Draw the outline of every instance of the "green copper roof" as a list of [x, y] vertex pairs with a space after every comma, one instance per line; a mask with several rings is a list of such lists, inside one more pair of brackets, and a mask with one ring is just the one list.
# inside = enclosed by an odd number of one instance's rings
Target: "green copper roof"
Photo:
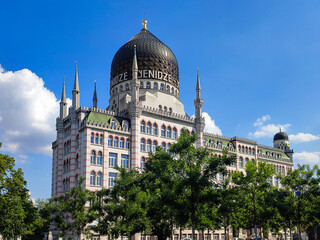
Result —
[[94, 112], [90, 112], [87, 117], [86, 121], [89, 122], [93, 122], [105, 124], [107, 125], [110, 124], [110, 119], [113, 118], [117, 121], [116, 122], [117, 126], [122, 126], [122, 121], [125, 119], [120, 117], [115, 116], [111, 116], [100, 113]]

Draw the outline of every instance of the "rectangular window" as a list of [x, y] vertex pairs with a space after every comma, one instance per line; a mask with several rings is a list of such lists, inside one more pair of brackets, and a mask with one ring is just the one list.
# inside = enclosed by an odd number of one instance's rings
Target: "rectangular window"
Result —
[[174, 240], [179, 240], [179, 235], [178, 234], [174, 234]]
[[116, 173], [109, 173], [108, 181], [108, 185], [109, 187], [113, 187], [115, 184], [114, 180], [116, 179]]
[[128, 168], [129, 166], [129, 156], [127, 155], [121, 155], [121, 167]]
[[213, 240], [219, 240], [219, 235], [218, 234], [214, 234], [213, 236]]
[[211, 240], [211, 235], [209, 234], [205, 234], [205, 240]]
[[115, 153], [109, 153], [109, 167], [115, 167], [117, 163], [117, 154]]

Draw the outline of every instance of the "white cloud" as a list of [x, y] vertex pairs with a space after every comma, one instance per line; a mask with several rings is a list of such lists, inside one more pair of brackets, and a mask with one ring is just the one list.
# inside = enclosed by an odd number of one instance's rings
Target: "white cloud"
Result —
[[299, 160], [301, 164], [320, 164], [320, 152], [306, 152], [304, 151], [300, 153], [294, 153], [294, 160]]
[[55, 138], [55, 120], [58, 115], [59, 109], [59, 102], [56, 98], [53, 92], [44, 87], [44, 81], [34, 73], [27, 69], [23, 69], [15, 72], [10, 71], [6, 71], [0, 66], [0, 87], [1, 91], [0, 98], [0, 117], [1, 121], [0, 130], [0, 137], [3, 143], [3, 149], [9, 152], [23, 154], [30, 153], [43, 153], [47, 155], [51, 155], [51, 143]]
[[299, 133], [297, 134], [293, 134], [289, 135], [289, 138], [290, 142], [295, 143], [299, 143], [306, 142], [315, 141], [320, 139], [320, 136], [313, 135], [308, 133]]
[[206, 112], [203, 112], [202, 114], [205, 119], [205, 127], [204, 131], [210, 133], [221, 135], [222, 135], [222, 131], [221, 130], [215, 123], [214, 119], [212, 119], [210, 115]]
[[266, 124], [268, 125], [264, 125], [258, 126], [258, 127], [255, 132], [251, 133], [250, 131], [249, 136], [250, 136], [258, 138], [267, 137], [272, 137], [277, 133], [278, 133], [280, 129], [280, 127], [282, 131], [286, 131], [291, 125], [292, 124], [276, 124], [278, 125], [272, 124]]
[[262, 126], [264, 122], [268, 121], [266, 120], [271, 120], [271, 117], [268, 115], [264, 115], [266, 116], [262, 116], [261, 118], [258, 118], [254, 124], [254, 126]]

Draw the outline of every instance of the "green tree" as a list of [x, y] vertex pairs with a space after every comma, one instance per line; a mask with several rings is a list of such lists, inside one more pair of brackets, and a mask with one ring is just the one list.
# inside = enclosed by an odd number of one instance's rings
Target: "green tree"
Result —
[[56, 196], [50, 199], [50, 212], [52, 216], [52, 221], [57, 231], [60, 236], [64, 236], [67, 232], [71, 232], [76, 235], [79, 240], [82, 233], [90, 235], [90, 227], [87, 227], [87, 225], [93, 222], [97, 217], [96, 212], [89, 206], [95, 199], [94, 193], [83, 187], [82, 184], [85, 179], [81, 178], [78, 185], [74, 187], [69, 190], [64, 194]]
[[247, 221], [247, 228], [254, 227], [255, 231], [255, 235], [257, 235], [257, 226], [258, 224], [265, 229], [266, 229], [268, 225], [269, 217], [267, 217], [266, 210], [270, 214], [270, 210], [267, 200], [267, 193], [272, 190], [272, 186], [269, 180], [275, 173], [274, 169], [271, 165], [264, 162], [258, 162], [258, 165], [255, 161], [253, 162], [248, 162], [245, 169], [247, 173], [237, 172], [232, 175], [232, 179], [235, 185], [236, 183], [236, 188], [241, 194], [247, 198], [243, 206], [246, 211]]
[[0, 223], [0, 234], [6, 239], [14, 238], [25, 235], [30, 228], [30, 225], [34, 220], [36, 216], [36, 210], [33, 205], [29, 197], [28, 191], [26, 187], [26, 182], [23, 177], [23, 173], [22, 168], [14, 169], [15, 164], [15, 160], [8, 155], [0, 154], [0, 210], [1, 214]]
[[180, 196], [180, 201], [186, 207], [181, 211], [189, 210], [185, 212], [185, 224], [191, 224], [193, 239], [195, 239], [195, 228], [202, 229], [206, 224], [208, 218], [202, 214], [205, 209], [207, 204], [218, 173], [222, 173], [226, 174], [226, 166], [232, 164], [235, 160], [235, 155], [228, 155], [225, 149], [222, 156], [214, 155], [208, 148], [196, 148], [195, 143], [197, 139], [196, 135], [190, 135], [184, 130], [178, 141], [170, 147], [170, 152], [175, 156], [175, 161], [177, 166], [176, 173], [176, 195]]
[[148, 228], [147, 211], [147, 193], [142, 191], [140, 185], [140, 177], [139, 171], [135, 169], [129, 170], [130, 169], [115, 167], [119, 171], [119, 175], [115, 182], [115, 186], [109, 191], [104, 190], [96, 195], [98, 195], [98, 201], [104, 204], [98, 204], [98, 210], [100, 218], [97, 228], [100, 234], [110, 235], [114, 238], [126, 236], [131, 236], [136, 233], [143, 232]]

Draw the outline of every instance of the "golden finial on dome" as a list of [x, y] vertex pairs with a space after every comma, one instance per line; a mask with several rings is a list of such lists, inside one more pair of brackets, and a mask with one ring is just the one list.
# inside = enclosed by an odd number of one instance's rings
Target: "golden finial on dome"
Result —
[[143, 29], [147, 30], [147, 20], [144, 20], [142, 21]]

